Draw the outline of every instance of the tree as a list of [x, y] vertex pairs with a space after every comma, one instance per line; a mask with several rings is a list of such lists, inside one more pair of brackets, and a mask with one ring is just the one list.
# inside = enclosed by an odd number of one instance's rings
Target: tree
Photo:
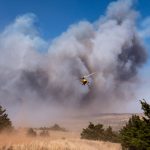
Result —
[[104, 136], [105, 140], [104, 138], [105, 141], [115, 142], [119, 142], [118, 135], [118, 133], [113, 131], [111, 126], [110, 126], [107, 128], [106, 129], [104, 132]]
[[99, 140], [103, 135], [103, 130], [104, 132], [103, 125], [100, 124], [94, 125], [91, 121], [86, 129], [83, 129], [82, 133], [81, 134], [81, 138], [86, 139]]
[[65, 128], [61, 127], [57, 124], [55, 124], [48, 129], [50, 130], [63, 131], [65, 131], [63, 132], [67, 131]]
[[143, 117], [143, 120], [148, 123], [150, 123], [150, 105], [148, 103], [147, 104], [145, 100], [141, 101], [140, 99], [140, 102], [142, 106], [142, 108], [144, 112], [144, 115], [147, 117]]
[[145, 116], [141, 118], [140, 117], [136, 115], [132, 115], [132, 116], [129, 120], [127, 124], [120, 130], [120, 134], [121, 142], [123, 149], [134, 150], [150, 150], [150, 106], [145, 100], [141, 100], [143, 101], [140, 101], [142, 108], [143, 111]]
[[1, 131], [5, 129], [11, 129], [12, 128], [12, 124], [9, 118], [8, 117], [7, 113], [6, 115], [6, 110], [1, 107], [3, 106], [0, 106], [0, 131]]
[[118, 142], [118, 137], [116, 133], [111, 130], [113, 129], [109, 126], [108, 128], [104, 129], [102, 124], [98, 124], [94, 125], [91, 121], [87, 128], [83, 129], [82, 133], [81, 134], [81, 138], [85, 139], [96, 140], [101, 140], [105, 141]]

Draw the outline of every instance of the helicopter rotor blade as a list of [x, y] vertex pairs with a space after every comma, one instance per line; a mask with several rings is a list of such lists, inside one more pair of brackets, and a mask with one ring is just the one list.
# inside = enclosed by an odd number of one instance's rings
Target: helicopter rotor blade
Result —
[[87, 75], [83, 77], [89, 77], [97, 73], [95, 72], [93, 73], [92, 73], [88, 75]]

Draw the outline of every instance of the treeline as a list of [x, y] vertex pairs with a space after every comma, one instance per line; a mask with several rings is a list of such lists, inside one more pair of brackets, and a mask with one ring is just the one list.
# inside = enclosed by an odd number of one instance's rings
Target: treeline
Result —
[[36, 137], [38, 135], [36, 131], [39, 130], [40, 130], [39, 136], [46, 137], [50, 136], [49, 135], [49, 130], [57, 131], [61, 131], [66, 132], [67, 130], [65, 128], [61, 127], [57, 124], [54, 124], [54, 125], [50, 127], [46, 127], [34, 128], [29, 128], [27, 131], [27, 135], [31, 137]]
[[112, 128], [110, 126], [107, 128], [105, 130], [102, 124], [98, 124], [94, 125], [91, 121], [90, 123], [86, 129], [83, 129], [83, 130], [81, 134], [81, 138], [83, 139], [96, 140], [109, 141], [114, 142], [118, 142], [118, 134], [116, 132], [112, 131]]
[[[29, 128], [27, 131], [27, 136], [34, 137], [36, 137], [38, 135], [36, 131], [32, 128]], [[49, 131], [47, 130], [41, 130], [41, 133], [40, 131], [39, 136], [45, 137], [49, 137], [50, 135], [49, 136]]]
[[41, 127], [37, 129], [42, 130], [48, 130], [61, 131], [66, 132], [67, 130], [65, 128], [61, 127], [57, 124], [52, 125], [54, 126], [48, 127]]
[[141, 100], [143, 101], [140, 101], [142, 109], [144, 113], [144, 117], [141, 118], [137, 115], [132, 115], [132, 116], [124, 127], [118, 132], [117, 133], [113, 131], [111, 127], [104, 129], [102, 124], [98, 124], [94, 125], [91, 121], [87, 128], [83, 129], [81, 136], [82, 139], [97, 140], [108, 141], [112, 142], [116, 142], [121, 143], [122, 147], [123, 150], [150, 150], [150, 106], [145, 100]]

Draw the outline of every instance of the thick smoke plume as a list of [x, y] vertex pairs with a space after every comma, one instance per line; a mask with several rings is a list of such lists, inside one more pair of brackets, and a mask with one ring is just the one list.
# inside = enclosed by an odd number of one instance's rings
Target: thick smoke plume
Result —
[[[71, 25], [69, 29], [51, 42], [50, 44], [40, 37], [34, 25], [35, 16], [32, 14], [27, 14], [23, 16], [17, 17], [13, 23], [6, 27], [4, 31], [0, 35], [0, 49], [1, 53], [0, 58], [0, 104], [5, 106], [8, 110], [12, 118], [18, 123], [25, 120], [31, 122], [44, 122], [47, 120], [54, 120], [65, 115], [70, 114], [110, 112], [117, 112], [116, 108], [120, 105], [121, 109], [127, 101], [134, 99], [134, 87], [138, 79], [138, 70], [146, 61], [146, 52], [140, 38], [139, 38], [136, 26], [136, 21], [138, 14], [133, 8], [133, 1], [129, 0], [121, 0], [116, 2], [112, 2], [108, 7], [105, 16], [100, 17], [100, 19], [93, 23], [86, 21], [82, 21], [77, 24]], [[78, 79], [84, 75], [89, 74], [93, 72], [97, 73], [90, 79], [91, 83], [91, 88], [81, 85]], [[46, 50], [47, 48], [47, 52], [42, 52]]]

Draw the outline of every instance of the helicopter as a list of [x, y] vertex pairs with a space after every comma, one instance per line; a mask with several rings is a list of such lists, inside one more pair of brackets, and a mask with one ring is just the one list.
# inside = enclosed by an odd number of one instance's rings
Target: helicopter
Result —
[[89, 80], [87, 78], [95, 74], [97, 72], [93, 72], [95, 73], [92, 73], [88, 75], [84, 76], [81, 78], [80, 79], [81, 84], [84, 85], [88, 85], [89, 87]]

